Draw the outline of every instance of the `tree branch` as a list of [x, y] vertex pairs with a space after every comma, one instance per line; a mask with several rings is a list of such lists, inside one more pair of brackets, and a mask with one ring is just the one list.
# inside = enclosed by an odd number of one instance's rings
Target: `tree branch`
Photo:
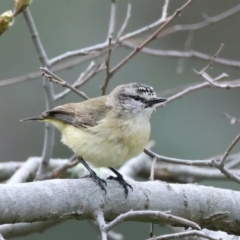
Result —
[[176, 233], [163, 235], [156, 237], [148, 239], [146, 240], [164, 240], [176, 238], [197, 236], [199, 237], [203, 237], [204, 239], [215, 240], [221, 240], [221, 239], [213, 237], [204, 233], [200, 231], [195, 230], [191, 230], [189, 231], [185, 231], [180, 233]]
[[[0, 185], [0, 223], [6, 223], [29, 222], [47, 220], [73, 218], [80, 219], [92, 219], [92, 213], [103, 207], [105, 220], [111, 221], [121, 214], [131, 210], [138, 211], [148, 210], [159, 211], [167, 211], [171, 210], [171, 214], [194, 222], [200, 225], [201, 228], [206, 228], [214, 230], [223, 230], [236, 235], [240, 235], [240, 227], [238, 223], [240, 204], [238, 200], [240, 197], [240, 193], [235, 191], [202, 186], [191, 184], [169, 184], [157, 181], [151, 182], [139, 182], [131, 181], [134, 190], [126, 200], [123, 191], [118, 184], [112, 181], [107, 181], [107, 193], [105, 196], [98, 187], [90, 179], [72, 180], [59, 180], [42, 181], [22, 184]], [[161, 219], [146, 218], [137, 216], [131, 219], [135, 221], [152, 222], [160, 224], [172, 224], [175, 226], [183, 226], [183, 224], [175, 223]]]
[[[47, 67], [48, 67], [52, 66], [48, 59], [45, 51], [37, 31], [37, 29], [31, 14], [30, 10], [28, 8], [23, 11], [23, 14], [27, 25], [32, 36], [32, 39], [40, 60], [41, 64]], [[49, 161], [52, 155], [53, 148], [54, 144], [54, 128], [48, 124], [45, 124], [44, 144], [42, 152], [42, 163], [39, 168], [38, 170], [37, 177], [40, 176], [48, 171]], [[43, 78], [43, 85], [45, 90], [46, 98], [46, 108], [47, 110], [51, 109], [55, 106], [54, 93], [53, 87], [51, 83], [50, 84], [47, 80]]]
[[40, 70], [41, 70], [43, 75], [47, 78], [48, 78], [49, 81], [52, 82], [56, 83], [71, 90], [71, 91], [75, 93], [84, 99], [85, 100], [90, 98], [84, 93], [85, 92], [80, 91], [73, 86], [68, 83], [64, 80], [56, 75], [52, 72], [46, 67], [41, 67]]
[[[192, 1], [193, 0], [188, 0], [185, 4], [174, 12], [173, 15], [168, 18], [156, 31], [145, 40], [126, 57], [110, 71], [109, 75], [112, 76], [117, 71], [124, 65], [147, 45], [158, 36], [160, 32], [161, 32], [177, 17]], [[165, 3], [169, 1], [165, 0], [167, 1]]]

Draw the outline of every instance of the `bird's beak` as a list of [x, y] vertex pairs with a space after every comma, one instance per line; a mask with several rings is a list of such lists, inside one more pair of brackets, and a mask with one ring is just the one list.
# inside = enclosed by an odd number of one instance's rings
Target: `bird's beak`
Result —
[[153, 105], [167, 101], [167, 99], [165, 98], [153, 98], [149, 100], [148, 103], [149, 106], [153, 106]]

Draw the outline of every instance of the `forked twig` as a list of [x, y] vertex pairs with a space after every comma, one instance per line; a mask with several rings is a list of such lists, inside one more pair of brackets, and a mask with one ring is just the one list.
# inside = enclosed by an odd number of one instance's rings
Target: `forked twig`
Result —
[[89, 98], [84, 92], [80, 91], [68, 83], [64, 80], [59, 77], [53, 73], [46, 67], [41, 67], [40, 69], [42, 72], [43, 76], [47, 77], [49, 81], [51, 81], [60, 85], [64, 87], [68, 88], [75, 93], [80, 96], [84, 99], [89, 99]]
[[105, 62], [106, 66], [106, 76], [105, 81], [101, 88], [102, 90], [102, 95], [105, 95], [106, 94], [106, 90], [111, 77], [110, 70], [110, 59], [112, 51], [111, 45], [112, 37], [109, 37], [109, 44], [107, 57]]

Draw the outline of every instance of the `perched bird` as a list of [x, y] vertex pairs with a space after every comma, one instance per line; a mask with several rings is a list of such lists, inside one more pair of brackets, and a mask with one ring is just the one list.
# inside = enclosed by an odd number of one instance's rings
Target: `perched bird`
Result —
[[150, 132], [150, 118], [156, 104], [167, 101], [163, 98], [158, 98], [152, 87], [144, 84], [134, 83], [117, 86], [109, 95], [93, 98], [79, 103], [71, 103], [59, 106], [51, 110], [43, 112], [40, 116], [25, 119], [21, 121], [37, 120], [50, 123], [56, 127], [62, 134], [62, 142], [76, 153], [81, 163], [86, 167], [90, 174], [89, 176], [105, 191], [106, 181], [98, 177], [85, 161], [92, 163], [95, 167], [107, 167], [117, 175], [115, 177], [111, 176], [107, 179], [117, 180], [124, 189], [126, 197], [128, 194], [128, 187], [132, 189], [131, 185], [126, 182], [123, 177], [114, 167], [118, 167], [131, 158], [140, 154], [144, 149], [149, 140]]

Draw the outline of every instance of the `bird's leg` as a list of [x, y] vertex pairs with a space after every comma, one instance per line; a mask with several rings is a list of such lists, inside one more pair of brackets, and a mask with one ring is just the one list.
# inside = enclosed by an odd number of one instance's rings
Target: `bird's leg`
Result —
[[110, 176], [106, 179], [115, 180], [119, 182], [119, 183], [123, 188], [125, 193], [125, 197], [129, 196], [128, 195], [128, 186], [133, 192], [133, 190], [132, 186], [125, 181], [122, 175], [122, 173], [121, 175], [118, 171], [111, 167], [108, 168], [117, 175], [115, 176], [117, 177]]
[[85, 176], [88, 177], [92, 178], [95, 183], [103, 190], [105, 191], [105, 195], [106, 194], [106, 190], [105, 187], [107, 184], [105, 180], [100, 178], [100, 177], [97, 176], [97, 175], [89, 166], [84, 160], [82, 157], [78, 157], [79, 161], [83, 164], [85, 168], [89, 171], [90, 175]]

